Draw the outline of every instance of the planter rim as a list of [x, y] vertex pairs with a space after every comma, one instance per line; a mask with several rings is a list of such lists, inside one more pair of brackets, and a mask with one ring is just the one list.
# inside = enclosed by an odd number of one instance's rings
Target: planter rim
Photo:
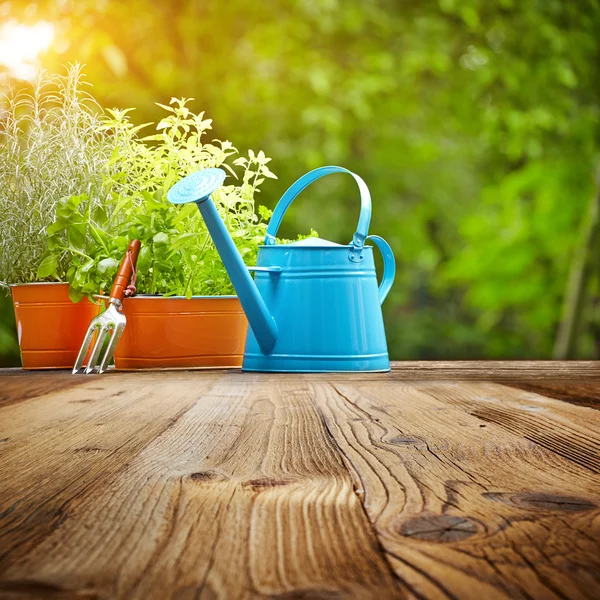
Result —
[[183, 296], [169, 296], [159, 295], [139, 294], [135, 294], [135, 295], [124, 299], [124, 301], [131, 300], [139, 299], [158, 300], [174, 300], [172, 299], [181, 300], [208, 299], [236, 299], [239, 297], [236, 295], [204, 296], [193, 296], [190, 298]]
[[[168, 296], [160, 295], [140, 294], [136, 294], [133, 296], [125, 299], [125, 300], [132, 299], [174, 299], [181, 300], [204, 299], [235, 299], [239, 297], [236, 295], [195, 295], [190, 298], [183, 296]], [[69, 282], [31, 282], [27, 283], [16, 283], [8, 284], [9, 288], [18, 287], [40, 285], [46, 285], [50, 286], [55, 285], [69, 285]]]
[[30, 282], [26, 283], [11, 283], [7, 285], [10, 287], [32, 286], [34, 285], [69, 285], [68, 282]]

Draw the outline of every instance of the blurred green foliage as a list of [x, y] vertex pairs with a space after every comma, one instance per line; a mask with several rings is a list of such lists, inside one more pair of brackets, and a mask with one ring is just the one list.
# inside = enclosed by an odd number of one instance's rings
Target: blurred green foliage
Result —
[[[157, 121], [159, 110], [153, 102], [167, 102], [173, 96], [195, 97], [194, 110], [204, 110], [214, 121], [215, 137], [230, 140], [239, 147], [263, 147], [280, 179], [266, 185], [260, 201], [272, 207], [286, 187], [307, 170], [325, 164], [340, 164], [361, 174], [371, 189], [374, 207], [371, 231], [386, 238], [397, 252], [398, 278], [384, 307], [391, 356], [396, 359], [439, 358], [550, 358], [570, 270], [582, 241], [581, 228], [589, 203], [599, 201], [594, 177], [598, 161], [600, 107], [600, 4], [595, 0], [310, 0], [218, 1], [172, 0], [168, 2], [56, 0], [43, 2], [11, 2], [7, 16], [26, 22], [47, 19], [55, 24], [58, 37], [43, 66], [56, 71], [67, 61], [83, 61], [95, 95], [105, 107], [137, 106], [136, 122]], [[315, 226], [324, 238], [349, 241], [358, 218], [358, 196], [350, 181], [336, 175], [314, 186], [293, 206], [282, 233], [289, 237]], [[595, 309], [598, 283], [586, 282], [583, 324], [578, 331], [576, 357], [595, 357]]]

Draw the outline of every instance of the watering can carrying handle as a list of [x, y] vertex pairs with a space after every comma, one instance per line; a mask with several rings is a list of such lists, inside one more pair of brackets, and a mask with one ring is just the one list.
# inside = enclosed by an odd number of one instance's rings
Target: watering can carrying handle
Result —
[[374, 235], [369, 235], [366, 239], [374, 242], [382, 254], [383, 260], [383, 275], [381, 283], [379, 287], [379, 294], [380, 304], [384, 304], [383, 303], [391, 288], [395, 277], [396, 268], [394, 255], [392, 250], [388, 243], [381, 237]]
[[325, 166], [313, 170], [300, 177], [282, 196], [274, 211], [268, 226], [265, 238], [265, 245], [274, 245], [276, 241], [276, 236], [283, 217], [285, 213], [295, 198], [309, 185], [320, 178], [333, 173], [345, 173], [353, 176], [358, 185], [361, 198], [361, 208], [358, 226], [352, 240], [353, 252], [359, 255], [367, 236], [371, 217], [371, 197], [367, 186], [361, 177], [343, 167], [335, 166]]

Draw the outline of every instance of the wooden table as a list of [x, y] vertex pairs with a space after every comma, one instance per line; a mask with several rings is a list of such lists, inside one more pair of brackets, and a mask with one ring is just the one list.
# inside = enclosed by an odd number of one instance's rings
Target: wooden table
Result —
[[306, 375], [242, 374], [238, 372], [192, 372], [108, 373], [102, 376], [72, 376], [66, 373], [0, 372], [0, 597], [59, 599], [174, 599], [271, 597], [281, 599], [350, 598], [555, 599], [600, 597], [600, 363], [396, 363], [391, 374]]

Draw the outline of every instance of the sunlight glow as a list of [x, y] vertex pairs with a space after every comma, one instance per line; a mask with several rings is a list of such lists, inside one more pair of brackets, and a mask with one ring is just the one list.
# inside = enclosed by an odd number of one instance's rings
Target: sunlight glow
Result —
[[41, 21], [33, 25], [27, 25], [11, 20], [0, 27], [0, 67], [6, 67], [11, 77], [30, 80], [34, 78], [39, 68], [38, 60], [41, 53], [47, 50], [54, 39], [55, 32], [52, 23]]

